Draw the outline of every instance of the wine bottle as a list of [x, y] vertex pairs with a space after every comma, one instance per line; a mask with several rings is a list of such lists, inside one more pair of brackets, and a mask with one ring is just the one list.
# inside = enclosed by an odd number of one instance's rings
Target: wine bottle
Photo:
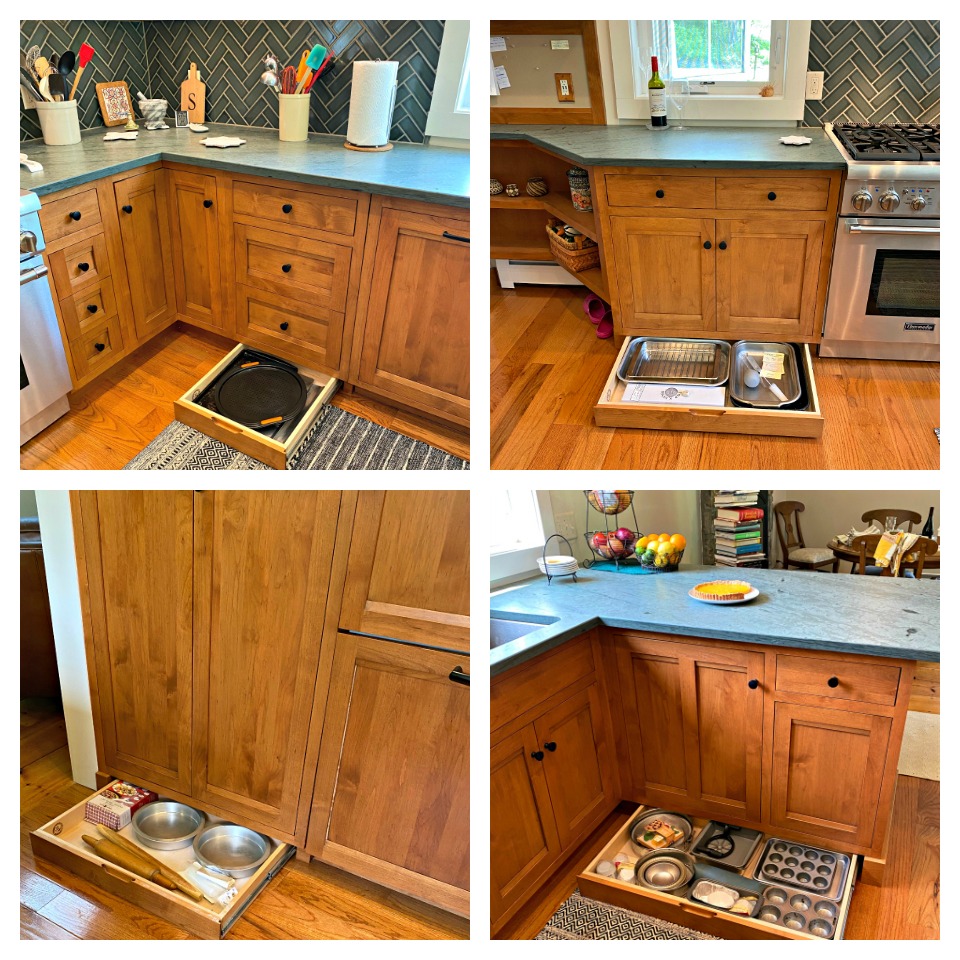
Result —
[[931, 507], [926, 521], [922, 529], [922, 536], [932, 539], [934, 534], [933, 515], [934, 517], [934, 507]]
[[659, 76], [658, 67], [658, 60], [657, 56], [651, 56], [652, 73], [648, 83], [648, 92], [650, 107], [650, 115], [651, 125], [656, 128], [667, 128], [667, 118], [665, 84]]

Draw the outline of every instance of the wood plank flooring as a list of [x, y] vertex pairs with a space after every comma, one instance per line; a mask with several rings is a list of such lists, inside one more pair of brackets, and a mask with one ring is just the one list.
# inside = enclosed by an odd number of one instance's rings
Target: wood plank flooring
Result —
[[596, 427], [592, 411], [623, 342], [616, 338], [600, 341], [581, 307], [586, 288], [525, 285], [512, 290], [500, 290], [493, 273], [491, 286], [491, 463], [494, 469], [939, 469], [939, 444], [932, 430], [940, 425], [939, 364], [826, 359], [814, 358], [816, 382], [825, 423], [821, 440]]
[[[71, 411], [21, 447], [21, 469], [120, 469], [173, 421], [173, 402], [235, 346], [233, 341], [177, 322], [71, 397]], [[339, 391], [331, 403], [381, 425], [426, 442], [462, 458], [469, 459], [469, 438], [467, 432], [434, 422], [360, 394]]]
[[[31, 702], [21, 707], [21, 758], [24, 754], [24, 736], [30, 735], [29, 761], [21, 770], [20, 883], [20, 939], [161, 939], [180, 940], [193, 938], [175, 926], [43, 860], [34, 859], [28, 833], [86, 797], [92, 791], [72, 781], [65, 738], [50, 706]], [[253, 940], [304, 939], [468, 939], [470, 922], [325, 865], [290, 860], [231, 929], [226, 939]]]
[[[940, 786], [938, 782], [901, 776], [897, 780], [887, 866], [881, 888], [860, 882], [855, 888], [844, 940], [935, 940], [940, 938], [939, 898], [940, 871]], [[616, 831], [628, 821], [636, 806], [624, 803], [582, 844], [537, 893], [499, 933], [496, 939], [533, 939], [556, 910], [577, 887], [576, 878]]]

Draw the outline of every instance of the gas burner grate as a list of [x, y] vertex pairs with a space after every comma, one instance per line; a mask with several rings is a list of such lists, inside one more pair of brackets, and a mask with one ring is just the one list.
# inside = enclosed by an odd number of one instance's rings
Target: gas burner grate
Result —
[[893, 124], [845, 123], [833, 125], [833, 131], [853, 159], [868, 161], [880, 160], [889, 161], [939, 161], [939, 125], [917, 124]]

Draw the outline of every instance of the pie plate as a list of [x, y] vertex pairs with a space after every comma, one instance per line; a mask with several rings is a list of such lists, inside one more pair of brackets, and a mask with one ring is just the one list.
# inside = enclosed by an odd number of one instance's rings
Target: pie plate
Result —
[[698, 597], [694, 594], [694, 588], [687, 592], [691, 598], [704, 603], [722, 605], [726, 605], [743, 603], [751, 600], [757, 597], [760, 591], [756, 588], [752, 588], [743, 598], [725, 600], [719, 599], [709, 599]]

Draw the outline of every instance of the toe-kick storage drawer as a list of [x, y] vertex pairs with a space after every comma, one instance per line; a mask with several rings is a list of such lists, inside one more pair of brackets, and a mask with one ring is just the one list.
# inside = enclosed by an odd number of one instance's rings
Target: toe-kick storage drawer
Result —
[[[633, 861], [639, 857], [630, 846], [629, 833], [630, 825], [645, 807], [640, 807], [578, 876], [578, 886], [583, 896], [703, 932], [725, 940], [819, 940], [823, 938], [803, 929], [797, 930], [755, 918], [735, 915], [672, 893], [656, 891], [633, 883], [602, 876], [596, 873], [598, 863], [604, 860], [615, 861], [622, 850], [628, 850]], [[836, 919], [832, 940], [842, 940], [851, 902], [859, 858], [853, 855], [836, 910]], [[760, 844], [742, 872], [742, 876], [751, 878], [764, 848]], [[697, 833], [707, 821], [693, 819]]]
[[228, 369], [238, 355], [249, 347], [240, 344], [174, 403], [174, 411], [176, 419], [227, 445], [276, 469], [286, 470], [324, 407], [339, 385], [339, 381], [325, 374], [300, 366], [299, 373], [312, 381], [320, 390], [312, 400], [308, 399], [307, 407], [293, 429], [282, 439], [275, 439], [257, 430], [234, 421], [197, 402], [199, 397]]
[[[84, 834], [100, 839], [96, 826], [84, 819], [85, 799], [31, 833], [30, 842], [34, 854], [107, 891], [134, 906], [148, 911], [203, 939], [220, 939], [296, 850], [291, 845], [276, 841], [268, 858], [254, 874], [236, 881], [237, 896], [223, 906], [202, 899], [198, 902], [178, 891], [171, 891], [101, 858], [82, 838]], [[175, 851], [143, 850], [181, 874], [196, 857], [191, 846]], [[120, 831], [122, 836], [140, 847], [130, 825]], [[219, 817], [207, 816], [207, 826], [222, 822]]]
[[641, 403], [626, 401], [624, 397], [626, 385], [616, 375], [631, 340], [627, 337], [594, 408], [594, 416], [597, 426], [744, 434], [756, 436], [781, 436], [819, 438], [823, 430], [823, 417], [820, 410], [809, 345], [800, 345], [808, 398], [805, 410], [767, 409], [734, 406], [729, 396], [729, 384], [725, 394], [725, 405], [721, 407], [686, 405], [680, 400], [666, 400], [662, 403]]

